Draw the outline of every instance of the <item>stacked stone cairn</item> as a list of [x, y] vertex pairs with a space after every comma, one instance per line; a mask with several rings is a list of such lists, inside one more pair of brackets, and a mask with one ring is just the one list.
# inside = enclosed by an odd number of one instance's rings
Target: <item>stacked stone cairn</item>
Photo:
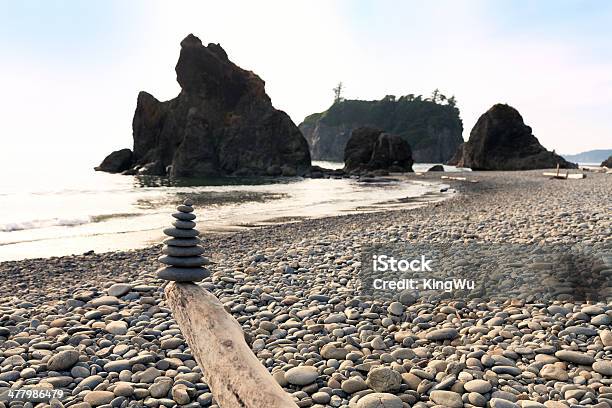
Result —
[[157, 276], [161, 279], [180, 282], [192, 282], [199, 281], [211, 275], [208, 270], [203, 266], [209, 263], [208, 259], [203, 256], [204, 248], [200, 245], [201, 241], [198, 237], [200, 232], [195, 229], [196, 224], [194, 221], [196, 217], [194, 213], [193, 202], [191, 199], [186, 199], [183, 204], [177, 207], [178, 212], [171, 214], [176, 220], [172, 223], [173, 227], [162, 230], [169, 238], [163, 241], [164, 245], [162, 252], [163, 255], [157, 260], [166, 265], [157, 270]]

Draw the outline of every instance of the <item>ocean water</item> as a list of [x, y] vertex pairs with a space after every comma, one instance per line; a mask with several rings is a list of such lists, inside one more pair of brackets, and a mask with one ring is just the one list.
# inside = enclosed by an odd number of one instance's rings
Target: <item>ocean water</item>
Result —
[[[79, 254], [91, 250], [98, 252], [145, 247], [163, 240], [161, 230], [171, 224], [173, 208], [186, 197], [195, 199], [198, 227], [203, 233], [238, 230], [282, 222], [293, 222], [308, 218], [415, 206], [415, 198], [440, 191], [440, 185], [435, 183], [402, 181], [387, 183], [361, 183], [351, 179], [314, 179], [292, 178], [281, 179], [261, 178], [243, 179], [239, 178], [171, 180], [157, 177], [126, 176], [95, 172], [88, 168], [75, 171], [22, 172], [18, 175], [5, 176], [0, 179], [0, 261]], [[327, 168], [342, 168], [342, 163], [314, 162]], [[415, 165], [415, 171], [425, 171], [430, 165]]]

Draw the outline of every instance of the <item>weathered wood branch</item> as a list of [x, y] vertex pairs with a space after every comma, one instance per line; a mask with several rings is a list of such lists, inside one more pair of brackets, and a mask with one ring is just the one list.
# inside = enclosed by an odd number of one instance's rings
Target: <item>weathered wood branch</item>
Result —
[[220, 301], [212, 294], [193, 283], [182, 283], [170, 282], [165, 290], [168, 303], [179, 326], [218, 404], [222, 408], [298, 408], [292, 399], [274, 379], [253, 353], [244, 339], [243, 331], [238, 323], [224, 308]]

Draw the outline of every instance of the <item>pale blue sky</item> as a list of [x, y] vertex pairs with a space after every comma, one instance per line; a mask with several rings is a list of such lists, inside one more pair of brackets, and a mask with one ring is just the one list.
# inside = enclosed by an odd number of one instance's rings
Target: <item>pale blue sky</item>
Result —
[[379, 1], [172, 1], [0, 1], [0, 6], [0, 81], [1, 141], [0, 166], [16, 162], [23, 164], [23, 153], [26, 149], [30, 167], [48, 162], [93, 165], [115, 148], [131, 147], [131, 121], [138, 90], [147, 90], [162, 100], [174, 97], [178, 92], [174, 70], [181, 39], [191, 31], [205, 42], [220, 42], [234, 62], [261, 75], [275, 106], [288, 112], [297, 124], [308, 114], [326, 109], [332, 100], [332, 87], [341, 79], [346, 85], [346, 98], [378, 99], [387, 94], [428, 94], [436, 87], [458, 99], [467, 138], [478, 116], [496, 102], [507, 102], [518, 108], [544, 146], [567, 154], [597, 148], [612, 148], [612, 11], [611, 1], [496, 1]]

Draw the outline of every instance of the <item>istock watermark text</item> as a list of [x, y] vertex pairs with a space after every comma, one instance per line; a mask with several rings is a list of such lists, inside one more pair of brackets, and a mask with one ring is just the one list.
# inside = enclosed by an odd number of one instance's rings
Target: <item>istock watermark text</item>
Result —
[[421, 272], [432, 271], [432, 267], [430, 265], [432, 260], [427, 258], [423, 255], [418, 259], [414, 259], [410, 260], [406, 259], [396, 259], [395, 257], [386, 255], [373, 255], [373, 271], [378, 272], [384, 272], [388, 271], [399, 272], [406, 272], [410, 271], [415, 272]]

